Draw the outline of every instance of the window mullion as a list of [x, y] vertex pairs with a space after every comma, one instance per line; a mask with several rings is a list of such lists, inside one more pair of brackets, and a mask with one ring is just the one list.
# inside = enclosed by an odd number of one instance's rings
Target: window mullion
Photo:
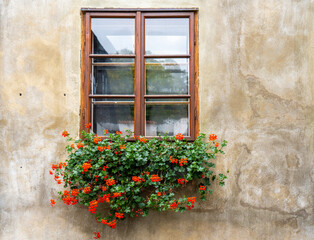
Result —
[[141, 92], [141, 72], [142, 66], [141, 68], [142, 63], [141, 56], [141, 21], [142, 21], [140, 12], [136, 12], [135, 36], [136, 34], [135, 41], [135, 60], [136, 58], [135, 67], [135, 117], [135, 122], [134, 131], [136, 136], [141, 135], [141, 118], [142, 120], [141, 97], [142, 93]]

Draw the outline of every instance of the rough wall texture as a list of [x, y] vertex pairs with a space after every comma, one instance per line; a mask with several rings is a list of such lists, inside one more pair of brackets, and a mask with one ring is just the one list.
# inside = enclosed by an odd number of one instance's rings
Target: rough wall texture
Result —
[[[107, 239], [266, 239], [314, 239], [313, 195], [314, 169], [314, 139], [313, 26], [313, 1], [309, 0], [141, 0], [37, 0], [1, 0], [0, 5], [0, 147], [1, 154], [0, 169], [0, 239], [91, 239], [91, 231], [98, 231]], [[73, 207], [61, 206], [50, 208], [48, 199], [55, 198], [58, 188], [51, 179], [48, 170], [51, 164], [65, 157], [64, 140], [59, 133], [65, 128], [77, 134], [79, 130], [81, 21], [80, 7], [147, 7], [166, 8], [199, 7], [199, 13], [200, 83], [200, 131], [207, 133], [215, 133], [230, 142], [224, 157], [219, 159], [218, 169], [231, 171], [225, 188], [216, 190], [211, 199], [198, 205], [196, 209], [183, 214], [165, 213], [153, 213], [147, 218], [124, 221], [115, 231], [104, 227], [92, 220], [87, 210], [78, 206]]]

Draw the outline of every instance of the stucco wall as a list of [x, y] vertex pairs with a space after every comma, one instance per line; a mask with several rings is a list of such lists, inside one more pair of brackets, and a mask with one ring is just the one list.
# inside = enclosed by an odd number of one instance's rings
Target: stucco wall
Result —
[[[314, 163], [314, 119], [313, 98], [314, 94], [313, 63], [313, 1], [309, 0], [167, 0], [97, 0], [93, 1], [73, 0], [1, 0], [0, 5], [0, 157], [0, 239], [92, 239], [92, 231], [99, 231], [104, 239], [246, 239], [314, 239], [313, 201]], [[198, 204], [194, 210], [182, 214], [170, 213], [152, 213], [149, 217], [124, 221], [116, 231], [95, 222], [86, 209], [79, 206], [68, 207], [61, 203], [51, 209], [49, 200], [56, 197], [58, 188], [47, 171], [51, 164], [65, 158], [65, 142], [60, 133], [67, 128], [71, 133], [79, 134], [81, 20], [80, 7], [129, 7], [166, 8], [199, 7], [199, 63], [200, 131], [206, 133], [214, 133], [229, 141], [225, 156], [217, 160], [218, 170], [231, 170], [225, 188], [215, 188], [215, 192], [207, 202]]]

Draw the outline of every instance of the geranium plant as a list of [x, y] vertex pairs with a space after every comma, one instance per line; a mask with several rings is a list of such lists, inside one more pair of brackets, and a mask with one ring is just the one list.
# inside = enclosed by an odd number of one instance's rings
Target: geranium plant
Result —
[[[224, 174], [214, 174], [213, 169], [216, 165], [210, 161], [215, 158], [217, 154], [224, 153], [222, 149], [226, 146], [227, 141], [217, 142], [217, 136], [212, 133], [209, 137], [209, 142], [204, 142], [206, 134], [200, 134], [194, 142], [187, 142], [182, 135], [178, 133], [175, 137], [165, 136], [149, 139], [142, 137], [134, 137], [133, 141], [129, 141], [131, 134], [123, 137], [121, 132], [109, 133], [105, 130], [106, 139], [99, 137], [93, 133], [82, 131], [82, 138], [77, 140], [72, 139], [66, 130], [62, 134], [70, 142], [66, 148], [69, 155], [65, 163], [53, 164], [51, 173], [58, 184], [63, 184], [67, 190], [59, 193], [60, 198], [65, 204], [72, 205], [79, 203], [85, 205], [91, 213], [95, 215], [96, 220], [112, 228], [116, 228], [116, 223], [128, 217], [146, 216], [152, 209], [160, 211], [171, 210], [177, 212], [193, 209], [197, 196], [184, 196], [178, 197], [178, 190], [188, 184], [197, 187], [201, 199], [205, 200], [208, 193], [212, 193], [211, 184], [216, 178], [222, 187], [226, 178]], [[106, 204], [106, 208], [99, 209], [100, 204]], [[55, 200], [51, 199], [51, 205], [55, 205]], [[89, 123], [86, 127], [90, 127]]]

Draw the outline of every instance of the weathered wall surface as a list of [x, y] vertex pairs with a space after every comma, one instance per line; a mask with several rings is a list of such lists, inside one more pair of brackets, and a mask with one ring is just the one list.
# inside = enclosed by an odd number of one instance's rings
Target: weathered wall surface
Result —
[[[314, 169], [314, 100], [313, 57], [314, 53], [313, 22], [313, 1], [309, 0], [150, 0], [37, 0], [1, 0], [0, 5], [0, 150], [0, 239], [91, 239], [92, 231], [99, 231], [104, 239], [233, 239], [314, 239], [313, 195]], [[58, 189], [48, 173], [49, 166], [65, 156], [65, 143], [60, 133], [64, 128], [77, 135], [79, 130], [80, 80], [80, 34], [81, 28], [80, 7], [142, 7], [167, 8], [198, 7], [199, 11], [200, 87], [200, 132], [216, 134], [229, 141], [225, 156], [219, 159], [218, 169], [230, 171], [226, 187], [217, 189], [211, 199], [198, 205], [196, 209], [183, 214], [167, 213], [153, 213], [147, 218], [124, 221], [115, 231], [104, 227], [93, 220], [87, 210], [78, 206], [68, 207], [61, 204], [53, 209], [49, 205], [49, 199], [55, 198]]]

